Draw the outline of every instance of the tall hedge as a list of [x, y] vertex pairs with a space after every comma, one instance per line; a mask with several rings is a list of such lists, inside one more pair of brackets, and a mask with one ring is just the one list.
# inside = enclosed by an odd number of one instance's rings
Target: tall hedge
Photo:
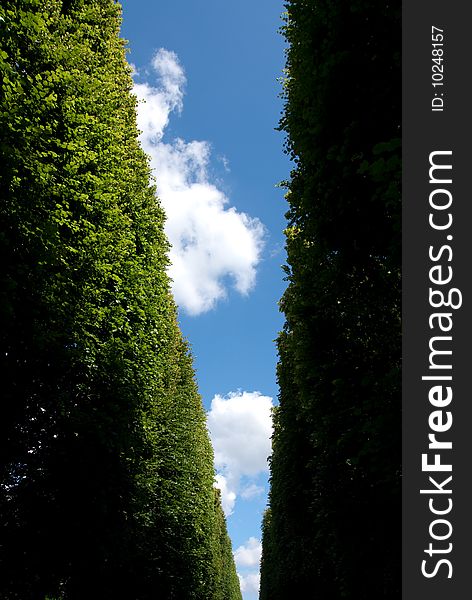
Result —
[[214, 532], [214, 559], [216, 563], [214, 571], [218, 574], [215, 591], [214, 600], [242, 600], [239, 581], [235, 568], [231, 542], [227, 532], [225, 515], [222, 509], [221, 502], [220, 491], [215, 488], [214, 511], [216, 526]]
[[219, 598], [216, 537], [223, 526], [215, 513], [212, 453], [189, 353], [179, 330], [166, 272], [168, 245], [163, 231], [164, 215], [151, 184], [149, 164], [137, 141], [136, 106], [123, 40], [119, 38], [120, 10], [114, 0], [3, 0], [0, 9], [0, 224], [0, 378], [2, 390], [2, 417], [0, 421], [0, 571], [0, 597], [10, 599], [190, 599]]
[[288, 0], [283, 32], [288, 43], [284, 89], [285, 107], [280, 126], [286, 134], [286, 149], [295, 163], [287, 189], [288, 210], [286, 235], [288, 287], [281, 301], [286, 323], [278, 338], [280, 403], [275, 411], [269, 511], [264, 519], [261, 600], [305, 597], [308, 589], [312, 598], [393, 599], [400, 596], [400, 204], [400, 4], [361, 0]]

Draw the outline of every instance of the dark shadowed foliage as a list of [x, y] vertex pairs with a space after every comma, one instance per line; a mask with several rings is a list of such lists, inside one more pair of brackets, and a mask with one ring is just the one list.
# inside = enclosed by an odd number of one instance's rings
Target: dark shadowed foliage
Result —
[[287, 321], [278, 339], [280, 404], [275, 410], [269, 509], [264, 519], [261, 600], [273, 600], [308, 597], [323, 600], [345, 598], [356, 600], [397, 599], [400, 595], [400, 235], [400, 3], [380, 3], [373, 0], [332, 1], [289, 0], [282, 30], [288, 43], [286, 78], [284, 84], [285, 110], [279, 127], [287, 134], [286, 149], [295, 163], [287, 189], [287, 289], [280, 303]]

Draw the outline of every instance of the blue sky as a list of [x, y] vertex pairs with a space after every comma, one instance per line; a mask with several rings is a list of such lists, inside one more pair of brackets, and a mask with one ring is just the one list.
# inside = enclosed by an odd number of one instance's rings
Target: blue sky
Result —
[[261, 516], [266, 504], [270, 426], [269, 410], [277, 395], [275, 372], [276, 356], [274, 340], [283, 323], [277, 304], [285, 286], [282, 273], [286, 201], [276, 184], [289, 176], [290, 164], [282, 149], [283, 135], [275, 130], [282, 109], [280, 77], [284, 66], [283, 40], [278, 31], [284, 4], [270, 0], [247, 1], [191, 0], [124, 0], [122, 35], [129, 40], [129, 60], [135, 70], [135, 90], [140, 102], [138, 116], [143, 146], [150, 155], [160, 197], [168, 216], [166, 228], [173, 245], [171, 253], [174, 294], [179, 305], [181, 327], [192, 348], [199, 387], [208, 415], [208, 423], [214, 445], [218, 482], [222, 489], [229, 529], [245, 600], [256, 599]]

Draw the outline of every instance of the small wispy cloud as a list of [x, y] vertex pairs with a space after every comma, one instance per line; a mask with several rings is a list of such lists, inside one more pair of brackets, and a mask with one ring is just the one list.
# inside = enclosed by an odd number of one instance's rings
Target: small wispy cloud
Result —
[[242, 489], [240, 494], [243, 499], [248, 500], [262, 496], [264, 494], [265, 490], [263, 486], [260, 486], [254, 483], [251, 483]]
[[[176, 302], [189, 314], [197, 315], [212, 309], [228, 294], [228, 280], [238, 293], [246, 295], [253, 289], [264, 243], [265, 229], [260, 221], [230, 206], [228, 198], [210, 177], [211, 144], [206, 141], [185, 141], [179, 138], [168, 141], [164, 140], [171, 113], [182, 112], [186, 78], [176, 53], [161, 48], [155, 53], [147, 77], [148, 81], [135, 83], [134, 91], [138, 99], [138, 126], [142, 133], [140, 137], [143, 148], [150, 157], [159, 196], [166, 214], [166, 232], [171, 244], [169, 274], [173, 282], [173, 291]], [[224, 168], [229, 169], [226, 157], [221, 157]], [[141, 79], [137, 71], [136, 80]]]
[[227, 157], [223, 155], [219, 155], [217, 158], [222, 164], [225, 171], [228, 173], [231, 171], [229, 161]]

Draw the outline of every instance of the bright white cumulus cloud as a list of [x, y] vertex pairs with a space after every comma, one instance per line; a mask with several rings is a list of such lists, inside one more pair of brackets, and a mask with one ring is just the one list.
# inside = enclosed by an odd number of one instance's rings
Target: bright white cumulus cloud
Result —
[[252, 572], [254, 573], [242, 574], [238, 573], [239, 580], [240, 584], [240, 588], [242, 592], [258, 594], [260, 585], [260, 574], [257, 572]]
[[245, 544], [238, 547], [234, 552], [234, 558], [237, 567], [258, 567], [261, 559], [262, 549], [261, 541], [254, 537], [250, 537]]
[[251, 536], [245, 543], [237, 548], [233, 553], [235, 562], [237, 568], [241, 591], [245, 593], [245, 597], [253, 597], [253, 595], [258, 595], [260, 583], [260, 575], [259, 571], [262, 552], [262, 545], [260, 539]]
[[[217, 473], [216, 485], [221, 491], [223, 508], [227, 516], [231, 514], [238, 494], [242, 477], [254, 478], [261, 473], [268, 473], [268, 458], [271, 452], [272, 419], [271, 414], [272, 398], [257, 392], [238, 391], [232, 392], [226, 396], [215, 395], [211, 403], [211, 408], [207, 415], [207, 422], [214, 451]], [[260, 495], [260, 487], [251, 481], [240, 493], [246, 499]]]
[[232, 514], [234, 507], [236, 499], [236, 492], [229, 487], [227, 478], [221, 473], [217, 473], [215, 477], [215, 487], [220, 490], [222, 507], [225, 514], [226, 515]]
[[[164, 49], [160, 49], [154, 54], [148, 79], [152, 76], [156, 83], [135, 83], [134, 91], [138, 99], [138, 127], [142, 132], [140, 137], [143, 148], [150, 157], [159, 196], [166, 214], [166, 232], [171, 244], [169, 274], [173, 282], [173, 291], [176, 302], [189, 314], [196, 315], [213, 309], [217, 302], [227, 296], [228, 280], [241, 295], [247, 295], [255, 285], [257, 265], [260, 261], [264, 240], [264, 226], [257, 218], [253, 218], [229, 205], [229, 199], [211, 179], [209, 172], [212, 145], [206, 141], [185, 141], [179, 138], [170, 141], [164, 140], [171, 113], [182, 111], [186, 79], [184, 71], [175, 53]], [[139, 79], [139, 71], [134, 75]]]

